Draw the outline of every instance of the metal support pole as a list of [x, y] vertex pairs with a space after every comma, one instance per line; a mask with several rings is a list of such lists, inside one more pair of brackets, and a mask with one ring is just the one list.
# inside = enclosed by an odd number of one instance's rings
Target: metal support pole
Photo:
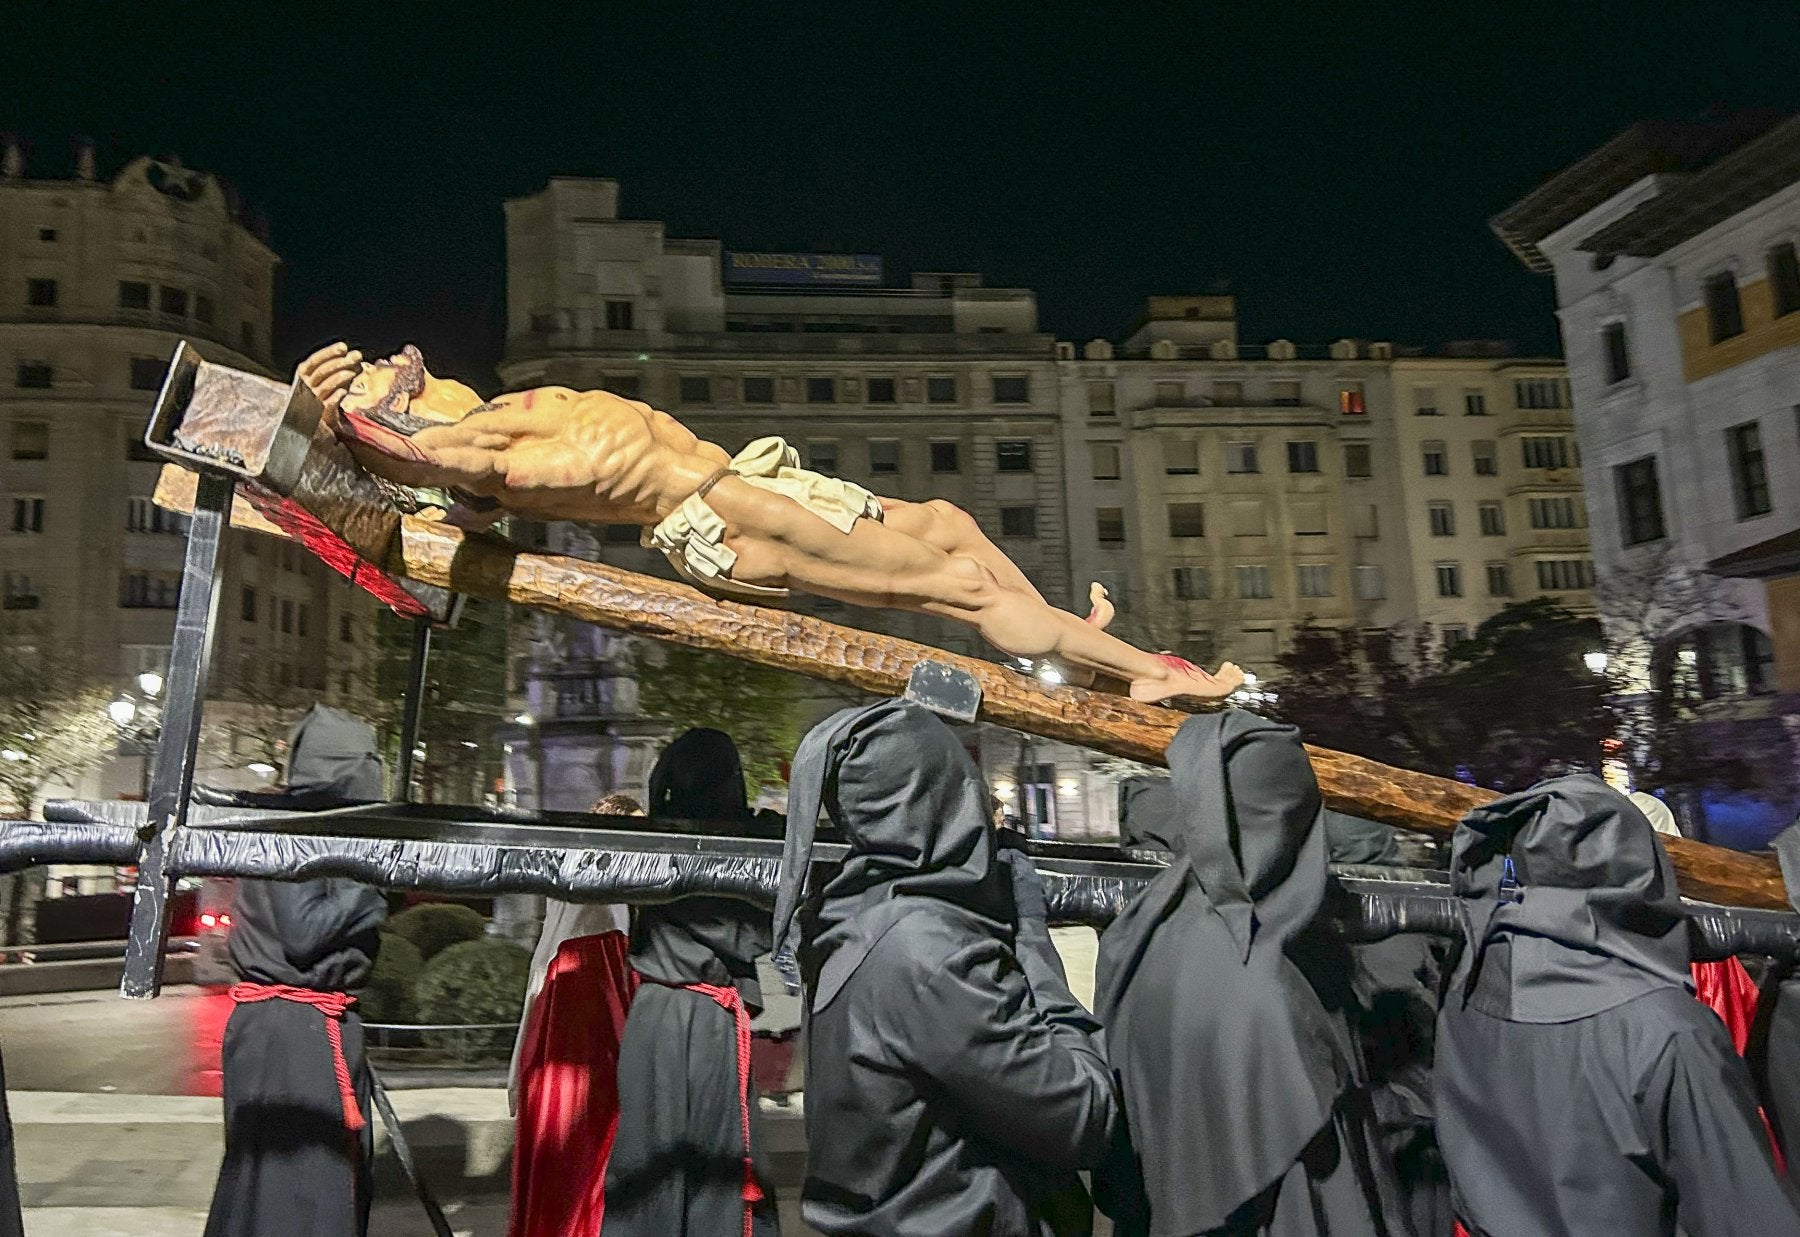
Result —
[[177, 607], [164, 709], [151, 773], [146, 822], [139, 834], [138, 878], [125, 954], [121, 996], [146, 1000], [159, 994], [166, 948], [171, 880], [166, 867], [170, 838], [186, 824], [221, 582], [219, 557], [232, 506], [235, 483], [228, 477], [204, 473], [199, 479]]
[[414, 756], [422, 711], [432, 634], [429, 619], [421, 618], [414, 621], [413, 639], [403, 706], [396, 776], [395, 798], [410, 802], [412, 795]]

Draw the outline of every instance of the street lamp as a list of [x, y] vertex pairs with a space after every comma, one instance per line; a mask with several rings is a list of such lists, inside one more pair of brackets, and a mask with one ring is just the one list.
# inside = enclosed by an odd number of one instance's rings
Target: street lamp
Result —
[[140, 796], [148, 802], [151, 777], [151, 753], [160, 735], [161, 707], [156, 701], [164, 685], [163, 675], [150, 669], [135, 676], [136, 699], [129, 687], [105, 707], [108, 717], [120, 733], [121, 742], [132, 744], [140, 761]]
[[1609, 655], [1603, 651], [1591, 651], [1583, 654], [1583, 661], [1587, 669], [1595, 675], [1605, 675], [1609, 662]]
[[147, 670], [137, 675], [137, 683], [140, 691], [148, 698], [155, 699], [160, 693], [164, 684], [163, 675], [153, 670]]
[[137, 709], [135, 703], [125, 698], [113, 700], [107, 707], [107, 711], [110, 718], [117, 727], [123, 728], [130, 725], [135, 716]]

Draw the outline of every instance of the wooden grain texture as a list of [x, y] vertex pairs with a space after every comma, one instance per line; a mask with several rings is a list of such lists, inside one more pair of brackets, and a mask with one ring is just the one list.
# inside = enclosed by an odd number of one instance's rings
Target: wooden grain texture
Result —
[[[982, 718], [997, 724], [1150, 764], [1164, 764], [1164, 751], [1185, 715], [1178, 711], [1066, 686], [1050, 687], [1029, 676], [986, 661], [957, 656], [918, 643], [850, 628], [800, 614], [715, 599], [692, 588], [581, 560], [525, 553], [495, 538], [470, 536], [442, 524], [405, 517], [396, 559], [386, 566], [398, 575], [479, 597], [502, 600], [633, 634], [716, 652], [887, 696], [903, 692], [913, 664], [927, 658], [950, 663], [976, 677], [983, 689]], [[1336, 809], [1397, 826], [1448, 836], [1466, 811], [1495, 797], [1490, 791], [1325, 749], [1308, 747], [1325, 799]], [[1746, 907], [1789, 909], [1779, 868], [1772, 854], [1751, 855], [1677, 838], [1665, 839], [1685, 893], [1690, 898]]]

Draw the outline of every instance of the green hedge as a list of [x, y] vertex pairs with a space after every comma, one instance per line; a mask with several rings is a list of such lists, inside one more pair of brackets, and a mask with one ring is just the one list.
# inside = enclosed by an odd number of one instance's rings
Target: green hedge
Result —
[[447, 949], [458, 944], [482, 938], [486, 931], [487, 920], [473, 908], [455, 903], [428, 903], [413, 907], [389, 919], [384, 931], [406, 938], [418, 949], [424, 960], [428, 962]]
[[418, 947], [405, 937], [385, 930], [380, 935], [380, 949], [370, 976], [358, 994], [360, 1013], [366, 1021], [378, 1023], [412, 1023], [416, 1012], [415, 989], [425, 967], [425, 961]]
[[[511, 942], [495, 936], [452, 945], [428, 961], [415, 989], [418, 1017], [425, 1024], [516, 1024], [522, 1016], [531, 963], [531, 953]], [[436, 1045], [465, 1061], [505, 1057], [510, 1053], [516, 1032], [509, 1028], [486, 1032], [439, 1032]]]

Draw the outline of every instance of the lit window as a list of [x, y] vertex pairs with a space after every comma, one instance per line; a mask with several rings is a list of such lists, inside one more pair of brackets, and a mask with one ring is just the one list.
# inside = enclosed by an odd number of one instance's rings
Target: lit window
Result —
[[1366, 415], [1366, 408], [1364, 391], [1362, 383], [1344, 383], [1339, 386], [1338, 397], [1340, 415]]

